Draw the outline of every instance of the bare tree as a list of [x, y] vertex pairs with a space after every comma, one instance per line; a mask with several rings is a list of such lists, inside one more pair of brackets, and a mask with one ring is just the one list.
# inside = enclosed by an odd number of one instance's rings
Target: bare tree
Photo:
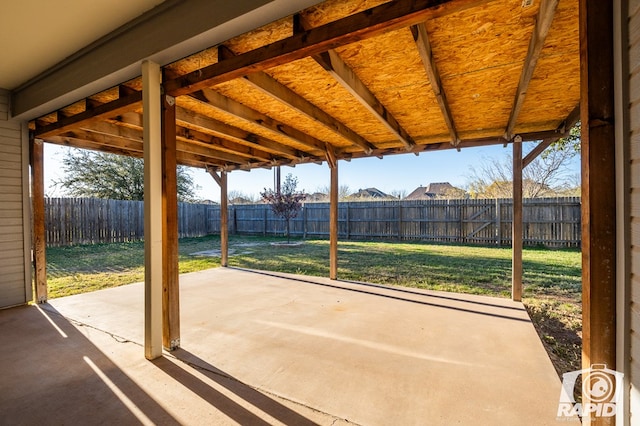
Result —
[[390, 190], [390, 195], [396, 198], [401, 200], [405, 198], [408, 194], [406, 189], [395, 189], [391, 191]]
[[[532, 198], [559, 195], [560, 189], [569, 186], [572, 179], [568, 169], [569, 160], [578, 155], [577, 151], [566, 146], [561, 149], [552, 146], [523, 169], [523, 197]], [[484, 158], [477, 168], [472, 166], [467, 189], [472, 198], [512, 198], [512, 188], [513, 165], [511, 153], [502, 158]], [[535, 144], [529, 148], [527, 152], [534, 148]]]
[[232, 190], [228, 192], [228, 199], [230, 203], [235, 204], [243, 204], [254, 203], [258, 201], [258, 198], [253, 194], [248, 194], [242, 191], [238, 190]]
[[290, 220], [298, 215], [302, 207], [302, 202], [306, 196], [303, 191], [297, 191], [298, 179], [289, 173], [282, 184], [280, 191], [275, 191], [270, 189], [266, 189], [260, 193], [263, 200], [271, 205], [272, 212], [286, 221], [286, 228], [287, 242], [290, 243]]
[[[338, 197], [339, 201], [343, 201], [348, 198], [351, 194], [351, 190], [349, 186], [347, 185], [339, 185], [338, 192]], [[319, 186], [316, 191], [320, 193], [327, 194], [327, 197], [329, 197], [330, 191], [330, 187], [328, 186]]]

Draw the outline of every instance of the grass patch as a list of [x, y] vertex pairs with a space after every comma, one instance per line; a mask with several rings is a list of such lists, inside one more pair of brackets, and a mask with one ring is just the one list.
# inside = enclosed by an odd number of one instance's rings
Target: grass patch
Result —
[[[419, 243], [346, 241], [339, 243], [339, 263], [338, 274], [341, 279], [418, 288], [505, 297], [510, 297], [511, 285], [511, 249], [505, 248]], [[523, 251], [524, 285], [523, 301], [559, 374], [580, 368], [581, 338], [581, 256], [579, 250], [552, 250], [526, 247]], [[50, 298], [57, 297], [142, 281], [144, 277], [144, 243], [134, 242], [47, 249]], [[325, 240], [308, 240], [300, 247], [272, 247], [268, 243], [283, 240], [276, 238], [231, 236], [230, 247], [234, 253], [229, 259], [229, 266], [317, 276], [329, 276], [329, 242]], [[192, 272], [219, 266], [219, 258], [191, 256], [191, 253], [219, 248], [219, 239], [216, 235], [201, 238], [181, 239], [179, 245], [179, 267], [181, 273]]]

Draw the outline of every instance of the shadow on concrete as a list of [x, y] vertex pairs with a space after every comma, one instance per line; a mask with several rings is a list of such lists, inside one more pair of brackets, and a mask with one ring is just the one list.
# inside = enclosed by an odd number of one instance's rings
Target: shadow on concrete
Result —
[[[517, 321], [526, 322], [530, 322], [524, 307], [516, 307], [477, 301], [464, 298], [460, 298], [419, 292], [403, 289], [353, 281], [348, 281], [336, 280], [337, 283], [353, 284], [361, 288], [346, 287], [341, 285], [301, 278], [288, 275], [282, 275], [265, 271], [232, 267], [227, 267], [231, 269], [273, 277], [281, 279], [337, 289], [406, 302], [418, 304], [437, 308], [448, 309], [474, 314], [500, 318]], [[441, 303], [413, 299], [400, 296], [404, 293], [408, 293], [426, 299], [438, 299], [462, 303], [469, 306], [467, 309], [459, 306], [452, 306]], [[473, 305], [479, 305], [491, 308], [496, 308], [508, 310], [505, 314], [501, 314], [473, 309]], [[509, 310], [520, 312], [525, 314], [526, 318], [508, 315]], [[398, 294], [398, 295], [376, 292], [369, 288], [374, 288], [387, 291]]]
[[0, 414], [0, 423], [16, 425], [23, 424], [148, 424], [179, 425], [178, 421], [140, 387], [103, 353], [50, 305], [19, 307], [0, 311], [0, 341], [4, 342], [0, 356]]
[[[292, 425], [309, 426], [317, 424], [266, 395], [232, 377], [228, 374], [189, 352], [181, 348], [171, 352], [176, 359], [198, 370], [219, 385], [223, 387], [263, 412], [285, 424]], [[159, 358], [153, 362], [159, 368], [167, 374], [234, 420], [241, 424], [266, 425], [271, 424], [236, 403], [195, 376], [165, 358]]]

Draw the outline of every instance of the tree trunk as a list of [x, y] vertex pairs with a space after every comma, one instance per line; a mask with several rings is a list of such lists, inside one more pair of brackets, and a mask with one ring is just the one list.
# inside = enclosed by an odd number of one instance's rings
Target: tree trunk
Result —
[[290, 219], [286, 219], [286, 226], [287, 242], [289, 245], [290, 241]]

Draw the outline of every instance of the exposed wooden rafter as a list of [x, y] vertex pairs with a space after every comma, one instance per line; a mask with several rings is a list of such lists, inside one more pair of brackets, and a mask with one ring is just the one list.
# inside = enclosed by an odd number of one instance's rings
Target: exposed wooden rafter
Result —
[[293, 141], [310, 149], [305, 151], [312, 152], [324, 149], [325, 142], [320, 140], [297, 129], [279, 121], [236, 101], [210, 89], [205, 89], [194, 93], [191, 97], [210, 106], [215, 108], [220, 111], [225, 112], [279, 134], [285, 136]]
[[541, 141], [538, 145], [525, 156], [522, 160], [522, 168], [525, 168], [533, 161], [546, 149], [553, 143], [559, 139], [550, 138]]
[[[340, 135], [368, 152], [376, 148], [375, 146], [344, 124], [317, 106], [310, 102], [300, 95], [264, 72], [258, 72], [244, 76], [244, 77], [252, 86], [268, 96], [276, 99], [302, 114], [323, 125], [332, 131]], [[235, 53], [222, 44], [218, 49], [218, 58], [223, 60], [235, 57]]]
[[227, 124], [213, 118], [208, 117], [183, 108], [178, 108], [176, 114], [178, 121], [192, 124], [207, 130], [224, 138], [229, 138], [242, 144], [266, 151], [292, 159], [300, 157], [304, 155], [302, 152], [280, 143], [261, 136]]
[[517, 122], [518, 116], [523, 105], [526, 94], [541, 52], [552, 23], [559, 0], [541, 0], [541, 2], [536, 21], [520, 77], [514, 103], [511, 111], [504, 137], [509, 142], [514, 136], [513, 132]]
[[166, 82], [164, 86], [167, 93], [174, 96], [188, 94], [227, 81], [320, 53], [348, 44], [444, 15], [463, 10], [488, 2], [490, 0], [397, 0], [370, 9], [294, 35], [240, 55], [232, 57]]
[[407, 150], [411, 150], [415, 146], [415, 142], [409, 134], [399, 123], [393, 115], [366, 86], [354, 72], [339, 56], [333, 49], [328, 51], [314, 56], [312, 58], [328, 72], [346, 89], [353, 95], [355, 99], [371, 112], [380, 122], [402, 142]]
[[377, 148], [364, 138], [347, 126], [307, 100], [265, 73], [259, 72], [243, 77], [256, 88], [303, 114], [316, 121], [345, 138], [368, 153]]
[[[331, 49], [313, 56], [313, 59], [321, 66], [339, 83], [362, 105], [378, 120], [406, 146], [407, 150], [411, 150], [415, 146], [415, 142], [409, 134], [399, 123], [396, 119], [362, 81], [351, 68], [346, 64], [335, 50]], [[303, 32], [310, 27], [299, 14], [295, 14], [293, 18], [294, 33], [298, 33]]]
[[[286, 146], [277, 143], [264, 140], [256, 140], [248, 133], [205, 116], [177, 107], [176, 112], [176, 121], [178, 122], [177, 135], [185, 141], [189, 141], [217, 151], [235, 154], [239, 156], [266, 161], [270, 161], [280, 154], [286, 158], [295, 159], [303, 155], [297, 156], [298, 152]], [[121, 135], [135, 139], [141, 138], [142, 124], [142, 113], [130, 112], [117, 117], [113, 121], [119, 123], [118, 125], [111, 124], [110, 126], [103, 124], [98, 125], [95, 129], [116, 135]], [[209, 133], [223, 134], [235, 140], [230, 140], [223, 137], [215, 136]], [[261, 143], [260, 147], [255, 143]], [[275, 152], [276, 156], [271, 155]]]
[[426, 27], [424, 23], [411, 26], [413, 37], [426, 72], [430, 82], [431, 87], [435, 95], [451, 137], [451, 143], [454, 147], [458, 147], [460, 140], [453, 118], [442, 83], [439, 72], [434, 59], [430, 42]]
[[[116, 100], [89, 108], [82, 112], [71, 116], [65, 117], [61, 113], [57, 114], [60, 120], [41, 127], [37, 126], [35, 132], [36, 138], [42, 138], [59, 134], [71, 129], [76, 128], [84, 124], [106, 118], [110, 118], [131, 110], [142, 107], [142, 92], [137, 91], [124, 96], [121, 96]], [[85, 100], [87, 107], [92, 103], [88, 100]]]

